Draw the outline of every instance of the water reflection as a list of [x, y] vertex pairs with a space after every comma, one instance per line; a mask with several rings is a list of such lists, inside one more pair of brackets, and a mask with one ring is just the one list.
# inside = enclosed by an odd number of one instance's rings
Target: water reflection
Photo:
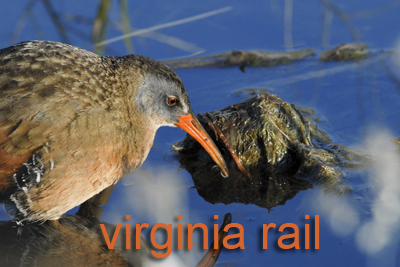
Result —
[[[44, 223], [36, 223], [23, 226], [19, 226], [14, 222], [2, 222], [0, 225], [0, 232], [2, 237], [0, 240], [0, 249], [2, 252], [0, 258], [0, 266], [99, 266], [103, 265], [114, 266], [142, 266], [144, 257], [150, 253], [148, 247], [142, 239], [141, 241], [143, 250], [127, 250], [123, 251], [119, 248], [115, 249], [108, 249], [105, 242], [99, 225], [99, 221], [95, 219], [89, 220], [77, 215], [67, 215], [56, 221], [48, 221]], [[105, 223], [107, 232], [112, 233], [115, 231], [115, 226], [110, 224]]]
[[[132, 266], [136, 267], [145, 266], [162, 266], [166, 263], [172, 266], [183, 266], [182, 261], [173, 254], [163, 261], [159, 261], [153, 256], [155, 249], [144, 237], [140, 235], [140, 241], [136, 242], [136, 229], [128, 230], [135, 224], [131, 222], [116, 225], [100, 221], [102, 212], [101, 205], [106, 205], [115, 186], [112, 186], [82, 204], [76, 215], [64, 215], [58, 220], [33, 223], [22, 226], [13, 221], [6, 221], [0, 222], [0, 266]], [[226, 225], [231, 223], [232, 214], [226, 214], [218, 235], [218, 246], [216, 250], [213, 243], [196, 267], [214, 266], [223, 248], [222, 243], [228, 232], [223, 231]], [[166, 239], [172, 240], [172, 233], [168, 233]], [[172, 248], [172, 243], [168, 244], [168, 250]]]
[[[228, 179], [221, 179], [220, 173], [212, 168], [212, 164], [207, 163], [196, 168], [187, 169], [191, 174], [196, 188], [199, 194], [205, 200], [213, 204], [218, 203], [228, 204], [237, 202], [247, 204], [253, 204], [269, 210], [278, 205], [284, 205], [286, 201], [292, 199], [300, 191], [314, 188], [310, 182], [292, 177], [283, 175], [278, 173], [269, 174], [265, 171], [258, 176], [250, 178], [239, 172], [234, 168], [229, 168], [230, 176]], [[187, 166], [187, 162], [183, 165]]]
[[389, 141], [392, 136], [387, 130], [375, 129], [375, 131], [369, 135], [364, 143], [367, 148], [380, 154], [365, 176], [370, 178], [354, 192], [356, 193], [348, 197], [340, 197], [333, 195], [325, 195], [321, 192], [316, 192], [303, 199], [303, 206], [311, 207], [327, 221], [334, 233], [349, 240], [354, 239], [358, 246], [359, 250], [368, 255], [367, 266], [398, 266], [396, 259], [398, 251], [398, 245], [400, 214], [399, 210], [400, 204], [400, 184], [398, 180], [400, 173], [400, 155], [394, 144]]

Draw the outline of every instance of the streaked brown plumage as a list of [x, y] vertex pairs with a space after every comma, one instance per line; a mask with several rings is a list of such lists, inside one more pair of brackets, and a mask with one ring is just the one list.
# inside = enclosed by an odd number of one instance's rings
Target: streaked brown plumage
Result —
[[60, 43], [44, 41], [30, 41], [0, 50], [0, 191], [15, 203], [22, 216], [21, 220], [41, 220], [56, 219], [65, 212], [118, 181], [143, 163], [153, 143], [156, 131], [161, 126], [178, 126], [193, 134], [209, 150], [211, 155], [227, 175], [226, 166], [218, 150], [202, 128], [193, 118], [187, 94], [180, 79], [172, 70], [161, 63], [142, 56], [132, 55], [121, 57], [100, 57], [83, 49]]

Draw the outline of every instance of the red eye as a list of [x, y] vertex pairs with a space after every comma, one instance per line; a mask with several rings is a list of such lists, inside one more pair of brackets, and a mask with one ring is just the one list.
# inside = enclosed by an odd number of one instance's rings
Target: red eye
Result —
[[168, 98], [168, 104], [171, 106], [175, 105], [179, 102], [178, 101], [176, 97], [172, 97]]

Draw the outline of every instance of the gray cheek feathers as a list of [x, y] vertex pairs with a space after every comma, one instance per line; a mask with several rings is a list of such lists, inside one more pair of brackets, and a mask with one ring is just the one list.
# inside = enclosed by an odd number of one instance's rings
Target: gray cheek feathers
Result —
[[168, 116], [169, 114], [166, 109], [166, 102], [168, 97], [174, 96], [181, 100], [182, 110], [183, 114], [188, 114], [190, 109], [186, 101], [187, 96], [183, 96], [180, 88], [174, 83], [162, 78], [158, 78], [152, 75], [148, 75], [143, 79], [138, 91], [136, 95], [136, 103], [140, 110], [147, 114], [151, 116], [156, 116], [160, 118], [173, 119]]

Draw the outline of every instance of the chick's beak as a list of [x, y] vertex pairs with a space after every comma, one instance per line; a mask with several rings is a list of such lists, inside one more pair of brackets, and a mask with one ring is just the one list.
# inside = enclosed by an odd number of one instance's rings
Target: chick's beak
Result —
[[184, 130], [203, 146], [203, 147], [209, 154], [214, 161], [219, 167], [222, 173], [227, 178], [229, 174], [228, 171], [227, 166], [220, 152], [212, 140], [202, 126], [198, 121], [194, 115], [189, 114], [187, 115], [183, 115], [179, 117], [179, 123], [174, 124]]

